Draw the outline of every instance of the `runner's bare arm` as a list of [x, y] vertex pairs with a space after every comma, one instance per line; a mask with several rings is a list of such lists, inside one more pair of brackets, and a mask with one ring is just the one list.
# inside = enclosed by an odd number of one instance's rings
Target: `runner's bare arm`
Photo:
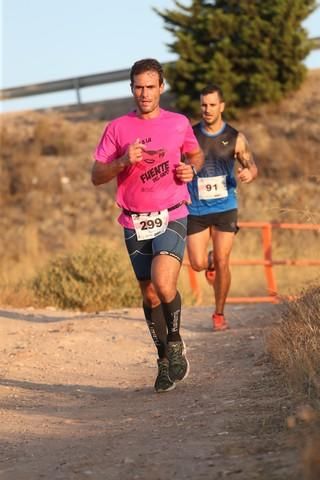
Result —
[[204, 163], [204, 155], [202, 150], [200, 149], [197, 150], [192, 152], [186, 153], [185, 154], [186, 159], [187, 161], [185, 162], [191, 165], [198, 171], [201, 169]]
[[122, 156], [116, 159], [109, 163], [104, 163], [97, 161], [95, 161], [92, 168], [92, 172], [91, 176], [92, 182], [95, 186], [107, 183], [117, 176], [117, 175], [127, 167], [133, 164], [142, 160], [142, 154], [144, 147], [140, 142], [138, 138], [133, 144], [129, 145], [127, 152]]
[[184, 155], [185, 161], [181, 162], [176, 168], [175, 172], [177, 179], [185, 183], [192, 181], [194, 174], [194, 170], [199, 171], [204, 163], [204, 158], [202, 150], [198, 150]]
[[235, 158], [237, 159], [241, 166], [238, 171], [238, 176], [239, 180], [243, 183], [249, 183], [254, 180], [257, 176], [258, 170], [256, 165], [246, 137], [241, 133], [239, 133], [237, 138], [235, 150]]

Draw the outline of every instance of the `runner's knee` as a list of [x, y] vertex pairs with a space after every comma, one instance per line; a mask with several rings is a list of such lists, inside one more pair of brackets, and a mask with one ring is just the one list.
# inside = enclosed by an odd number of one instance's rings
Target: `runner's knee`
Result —
[[168, 303], [172, 301], [176, 294], [176, 287], [175, 285], [171, 285], [166, 279], [159, 281], [159, 279], [155, 285], [155, 286], [157, 293], [158, 296], [162, 303], [163, 302]]
[[216, 272], [217, 271], [224, 271], [229, 269], [229, 257], [219, 257], [214, 259], [214, 264]]
[[199, 261], [199, 259], [190, 259], [190, 264], [193, 270], [196, 270], [194, 271], [199, 272], [205, 269], [206, 267], [203, 262]]

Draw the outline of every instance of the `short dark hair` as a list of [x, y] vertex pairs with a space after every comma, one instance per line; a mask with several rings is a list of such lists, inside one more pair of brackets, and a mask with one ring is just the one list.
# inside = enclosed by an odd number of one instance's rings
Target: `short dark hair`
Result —
[[146, 58], [135, 62], [132, 67], [130, 73], [130, 78], [131, 86], [133, 85], [134, 81], [134, 76], [149, 71], [154, 71], [158, 73], [159, 77], [159, 84], [161, 85], [164, 81], [164, 77], [163, 68], [161, 64], [155, 59], [151, 58]]
[[207, 95], [213, 93], [217, 93], [221, 102], [224, 102], [224, 96], [222, 90], [218, 85], [214, 84], [210, 84], [205, 87], [200, 91], [200, 95]]

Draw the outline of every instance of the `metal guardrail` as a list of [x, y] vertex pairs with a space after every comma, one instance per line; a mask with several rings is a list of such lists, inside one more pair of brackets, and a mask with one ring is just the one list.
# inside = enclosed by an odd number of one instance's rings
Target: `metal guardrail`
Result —
[[310, 40], [314, 42], [314, 46], [313, 46], [312, 50], [320, 49], [320, 37], [315, 37], [311, 39]]
[[114, 83], [119, 81], [128, 80], [130, 73], [129, 69], [120, 70], [114, 71], [66, 79], [43, 83], [4, 89], [0, 90], [0, 100], [6, 100], [14, 98], [43, 94], [61, 91], [71, 90], [76, 89], [78, 101], [80, 104], [80, 88], [101, 85], [101, 84]]
[[[80, 88], [95, 86], [103, 84], [112, 83], [128, 80], [130, 75], [130, 69], [123, 69], [114, 71], [95, 74], [42, 83], [18, 87], [8, 88], [0, 90], [0, 100], [7, 100], [15, 98], [56, 92], [76, 89], [78, 103], [81, 103]], [[313, 49], [320, 49], [320, 37], [311, 38], [314, 44]]]

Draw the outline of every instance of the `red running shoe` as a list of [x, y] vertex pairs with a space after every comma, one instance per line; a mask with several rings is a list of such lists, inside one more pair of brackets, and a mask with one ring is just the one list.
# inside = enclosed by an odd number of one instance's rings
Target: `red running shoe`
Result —
[[229, 326], [223, 314], [218, 314], [214, 313], [212, 316], [213, 328], [214, 331], [223, 331], [229, 329]]
[[210, 285], [213, 285], [215, 281], [216, 274], [215, 270], [205, 270], [205, 277], [207, 281]]

